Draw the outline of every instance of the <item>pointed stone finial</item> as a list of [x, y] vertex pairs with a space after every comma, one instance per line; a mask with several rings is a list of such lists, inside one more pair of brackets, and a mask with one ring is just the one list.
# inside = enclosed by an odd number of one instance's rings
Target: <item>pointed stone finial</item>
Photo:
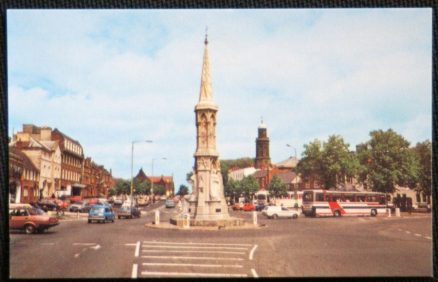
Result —
[[206, 26], [205, 33], [205, 41], [204, 42], [206, 46], [208, 43], [208, 26]]

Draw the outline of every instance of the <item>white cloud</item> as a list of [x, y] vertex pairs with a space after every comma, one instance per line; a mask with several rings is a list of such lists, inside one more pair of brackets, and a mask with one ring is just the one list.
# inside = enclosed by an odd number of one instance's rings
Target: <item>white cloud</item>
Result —
[[214, 98], [219, 106], [217, 132], [218, 150], [222, 158], [254, 157], [257, 128], [262, 115], [267, 124], [271, 145], [271, 158], [275, 163], [293, 154], [284, 144], [292, 143], [300, 156], [303, 145], [316, 138], [324, 140], [331, 134], [340, 134], [352, 146], [367, 140], [370, 130], [393, 128], [413, 143], [431, 138], [431, 9], [280, 10], [194, 10], [28, 11], [8, 11], [9, 128], [17, 130], [24, 122], [56, 127], [82, 142], [86, 154], [113, 170], [114, 175], [128, 177], [130, 173], [130, 143], [132, 139], [144, 138], [156, 141], [153, 145], [138, 145], [138, 166], [150, 166], [150, 158], [165, 156], [169, 159], [161, 169], [174, 174], [178, 184], [185, 184], [185, 173], [192, 169], [195, 144], [194, 107], [198, 99], [203, 50], [204, 27], [209, 26], [209, 49]]

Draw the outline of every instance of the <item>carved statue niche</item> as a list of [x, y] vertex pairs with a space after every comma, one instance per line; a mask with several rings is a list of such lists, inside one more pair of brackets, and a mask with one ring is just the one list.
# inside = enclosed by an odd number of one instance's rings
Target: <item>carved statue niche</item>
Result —
[[208, 124], [208, 141], [209, 147], [214, 148], [215, 148], [215, 128], [216, 122], [215, 117], [215, 113], [211, 113], [209, 117]]
[[210, 191], [210, 200], [220, 200], [220, 196], [219, 194], [221, 186], [220, 185], [220, 173], [213, 173], [211, 174]]
[[207, 118], [205, 114], [201, 114], [199, 125], [199, 130], [198, 128], [199, 134], [200, 144], [205, 145], [207, 140], [208, 129], [208, 125]]

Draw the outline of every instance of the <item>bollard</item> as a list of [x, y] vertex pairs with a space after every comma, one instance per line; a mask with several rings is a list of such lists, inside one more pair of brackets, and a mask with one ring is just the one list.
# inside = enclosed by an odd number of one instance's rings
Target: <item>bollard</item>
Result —
[[184, 213], [183, 216], [183, 228], [187, 228], [186, 229], [190, 228], [190, 214], [186, 213]]
[[160, 223], [160, 216], [158, 208], [156, 211], [155, 209], [155, 225], [159, 225]]
[[396, 210], [396, 216], [398, 217], [402, 216], [400, 214], [400, 208], [396, 208], [395, 212]]
[[253, 211], [253, 224], [256, 225], [257, 225], [257, 212], [255, 211]]
[[391, 209], [389, 208], [387, 209], [388, 217], [391, 217], [392, 216], [391, 211]]

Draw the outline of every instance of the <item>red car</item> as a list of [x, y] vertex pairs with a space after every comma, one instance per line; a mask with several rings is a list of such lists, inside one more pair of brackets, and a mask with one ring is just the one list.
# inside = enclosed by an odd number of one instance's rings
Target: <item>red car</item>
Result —
[[243, 203], [235, 203], [232, 207], [233, 210], [241, 210], [243, 207]]
[[255, 206], [251, 203], [245, 203], [242, 208], [243, 211], [253, 211], [255, 210]]

